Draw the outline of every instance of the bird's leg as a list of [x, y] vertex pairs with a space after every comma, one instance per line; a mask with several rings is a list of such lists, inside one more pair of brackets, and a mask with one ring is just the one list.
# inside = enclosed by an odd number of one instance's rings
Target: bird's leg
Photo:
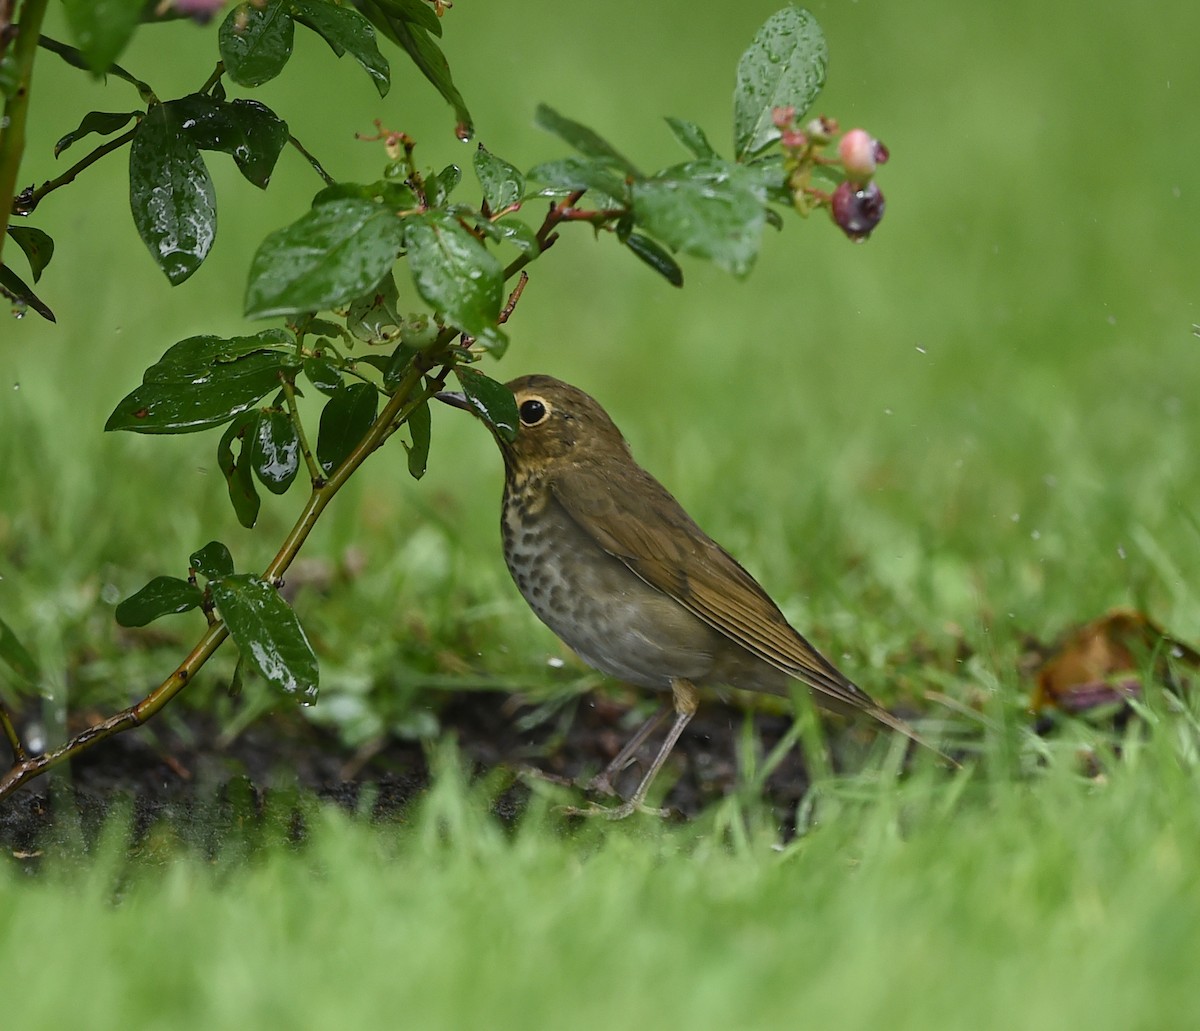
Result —
[[644, 800], [653, 781], [698, 708], [698, 695], [692, 682], [682, 679], [672, 680], [672, 688], [676, 717], [652, 763], [631, 798], [619, 806], [608, 808], [596, 805], [583, 809], [566, 808], [566, 812], [576, 815], [595, 815], [615, 820], [625, 818], [637, 811], [645, 811], [661, 816], [669, 815], [667, 810], [649, 809], [644, 808]]
[[670, 710], [670, 706], [664, 705], [647, 720], [643, 724], [606, 767], [584, 785], [585, 790], [610, 795], [617, 794], [611, 780], [629, 766], [637, 752], [645, 741], [657, 728]]

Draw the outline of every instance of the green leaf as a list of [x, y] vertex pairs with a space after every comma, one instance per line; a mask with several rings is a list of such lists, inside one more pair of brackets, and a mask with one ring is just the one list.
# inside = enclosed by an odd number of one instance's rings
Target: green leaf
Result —
[[[226, 482], [230, 501], [240, 524], [249, 529], [255, 525], [261, 504], [252, 473], [251, 444], [261, 412], [256, 410], [242, 414], [232, 421], [222, 436], [217, 447], [217, 463]], [[239, 454], [235, 457], [232, 447], [236, 441], [239, 445]]]
[[627, 175], [636, 178], [641, 177], [634, 165], [606, 140], [593, 130], [560, 114], [545, 104], [539, 104], [535, 112], [535, 125], [556, 135], [585, 156], [620, 167]]
[[150, 107], [133, 140], [130, 156], [130, 204], [135, 225], [153, 257], [173, 285], [183, 282], [195, 272], [209, 252], [216, 233], [215, 192], [202, 158], [195, 144], [182, 133], [163, 104]]
[[434, 177], [426, 182], [429, 195], [429, 207], [439, 207], [443, 205], [462, 180], [462, 172], [460, 167], [454, 164], [450, 164], [444, 168]]
[[479, 416], [505, 440], [511, 441], [515, 439], [519, 422], [519, 417], [515, 400], [508, 387], [467, 366], [456, 366], [454, 371], [465, 396]]
[[431, 438], [431, 416], [428, 403], [423, 401], [409, 414], [407, 422], [411, 435], [411, 445], [408, 450], [407, 461], [409, 473], [418, 481], [426, 472]]
[[764, 223], [765, 190], [758, 175], [744, 166], [718, 159], [691, 162], [667, 169], [652, 178], [636, 183], [633, 189], [634, 211], [637, 224], [673, 249], [707, 259], [739, 277], [748, 273], [757, 255]]
[[481, 223], [481, 228], [494, 238], [510, 243], [523, 253], [537, 255], [541, 249], [535, 231], [516, 216], [510, 215], [493, 222]]
[[109, 135], [123, 128], [129, 121], [137, 116], [140, 112], [110, 112], [92, 111], [85, 115], [77, 128], [60, 138], [54, 148], [54, 157], [58, 157], [69, 147], [88, 135], [94, 133], [102, 135]]
[[191, 554], [189, 558], [189, 566], [208, 579], [212, 579], [229, 575], [235, 572], [234, 562], [228, 547], [221, 542], [215, 540], [209, 542], [201, 548]]
[[288, 125], [264, 105], [256, 101], [240, 99], [230, 102], [220, 101], [206, 94], [193, 94], [162, 105], [176, 125], [178, 134], [190, 140], [199, 150], [213, 150], [231, 154], [239, 170], [248, 181], [262, 189], [266, 189], [278, 158], [289, 137]]
[[203, 602], [203, 593], [194, 583], [171, 576], [160, 576], [153, 579], [137, 592], [117, 605], [115, 615], [118, 624], [125, 627], [139, 627], [144, 626], [162, 616], [182, 613], [198, 607]]
[[143, 384], [123, 398], [110, 416], [104, 429], [154, 433], [179, 433], [199, 431], [223, 423], [254, 406], [265, 395], [278, 388], [281, 373], [294, 371], [300, 364], [293, 351], [279, 348], [292, 340], [286, 331], [275, 329], [251, 336], [226, 339], [206, 335], [188, 338], [172, 346], [143, 376]]
[[754, 155], [779, 138], [781, 132], [773, 123], [773, 111], [780, 107], [794, 107], [799, 118], [810, 108], [824, 85], [828, 56], [825, 38], [814, 16], [800, 7], [789, 5], [767, 19], [739, 61], [734, 97], [734, 153], [739, 160]]
[[590, 158], [566, 158], [537, 165], [527, 173], [528, 179], [547, 185], [537, 192], [542, 196], [561, 196], [578, 191], [589, 191], [594, 203], [600, 207], [623, 207], [629, 203], [629, 188], [623, 179], [607, 164]]
[[251, 438], [250, 461], [258, 478], [273, 494], [284, 494], [298, 475], [300, 464], [300, 440], [295, 426], [289, 415], [283, 412], [268, 410], [261, 413]]
[[334, 365], [325, 359], [316, 357], [306, 358], [303, 365], [304, 374], [318, 391], [328, 396], [332, 396], [342, 385], [342, 378], [340, 373]]
[[351, 302], [346, 315], [346, 328], [356, 339], [372, 344], [384, 343], [395, 339], [402, 321], [398, 312], [399, 296], [393, 273], [389, 270], [371, 290]]
[[503, 272], [496, 258], [453, 217], [444, 212], [429, 212], [405, 218], [405, 243], [415, 285], [422, 298], [450, 323], [465, 331], [484, 347], [502, 351], [508, 341], [496, 325], [504, 297]]
[[371, 384], [358, 382], [342, 387], [326, 404], [321, 414], [316, 452], [317, 460], [326, 473], [332, 473], [345, 459], [359, 443], [376, 417], [378, 392]]
[[286, 695], [298, 698], [307, 705], [317, 698], [319, 673], [316, 657], [294, 611], [280, 596], [272, 585], [252, 574], [236, 574], [213, 580], [210, 585], [214, 602], [242, 656], [266, 681]]
[[624, 242], [634, 254], [670, 282], [672, 286], [683, 287], [683, 271], [670, 255], [652, 240], [639, 234], [633, 233]]
[[[395, 17], [412, 23], [438, 37], [443, 35], [441, 20], [426, 0], [373, 0], [373, 5]], [[370, 6], [369, 2], [363, 2], [359, 5], [364, 7]]]
[[678, 141], [696, 157], [701, 159], [718, 157], [717, 153], [709, 142], [704, 132], [696, 123], [671, 116], [666, 116], [666, 121]]
[[386, 96], [390, 87], [390, 71], [388, 62], [378, 49], [373, 28], [368, 20], [353, 7], [336, 5], [326, 0], [288, 0], [293, 18], [322, 36], [338, 57], [348, 52], [370, 76], [380, 96]]
[[415, 65], [454, 109], [457, 118], [456, 133], [460, 139], [466, 140], [471, 137], [473, 130], [472, 118], [459, 91], [455, 87], [446, 58], [437, 44], [430, 37], [426, 17], [412, 15], [411, 4], [384, 0], [356, 0], [356, 4], [365, 16], [386, 36], [405, 50]]
[[54, 253], [54, 243], [52, 238], [42, 230], [28, 226], [9, 226], [8, 234], [24, 253], [29, 262], [35, 283], [39, 280], [42, 272], [49, 263]]
[[282, 71], [292, 53], [295, 27], [283, 0], [269, 0], [265, 6], [247, 2], [239, 3], [230, 10], [219, 30], [218, 41], [221, 58], [230, 77], [238, 84], [249, 87], [257, 87], [274, 78]]
[[481, 142], [473, 157], [474, 170], [482, 188], [485, 203], [491, 212], [500, 212], [518, 203], [525, 193], [525, 179], [515, 167], [504, 160], [487, 151]]
[[[86, 71], [92, 69], [88, 58], [80, 50], [43, 35], [38, 37], [38, 46], [55, 54], [71, 66]], [[106, 69], [105, 74], [114, 76], [133, 85], [137, 90], [142, 100], [148, 104], [155, 102], [154, 92], [148, 84], [132, 75], [119, 65], [114, 63]], [[87, 0], [77, 0], [77, 2], [87, 2]]]
[[345, 199], [322, 204], [291, 225], [266, 237], [252, 260], [245, 306], [247, 317], [256, 318], [320, 310], [350, 301], [378, 284], [396, 260], [402, 244], [402, 224], [389, 209], [367, 200]]
[[25, 307], [31, 308], [48, 321], [57, 322], [52, 311], [21, 278], [6, 265], [0, 264], [0, 295], [7, 296], [16, 306], [18, 315], [22, 313], [21, 309]]
[[124, 50], [140, 21], [144, 0], [62, 0], [71, 31], [92, 72], [98, 75], [105, 73]]
[[40, 670], [36, 661], [22, 643], [10, 626], [0, 617], [0, 658], [21, 681], [28, 686], [36, 687], [41, 678]]

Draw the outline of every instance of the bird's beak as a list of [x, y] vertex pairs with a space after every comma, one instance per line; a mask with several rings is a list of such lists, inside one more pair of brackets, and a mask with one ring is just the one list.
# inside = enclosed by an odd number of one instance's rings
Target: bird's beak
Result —
[[432, 395], [437, 399], [451, 406], [465, 410], [474, 414], [478, 414], [475, 407], [462, 392], [442, 391]]

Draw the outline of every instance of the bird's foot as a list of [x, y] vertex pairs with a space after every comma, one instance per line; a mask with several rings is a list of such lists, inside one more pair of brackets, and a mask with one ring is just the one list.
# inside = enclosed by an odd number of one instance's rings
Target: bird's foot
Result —
[[631, 799], [617, 806], [605, 806], [592, 802], [580, 807], [572, 806], [557, 807], [557, 811], [567, 815], [589, 817], [598, 817], [610, 820], [619, 820], [624, 819], [637, 812], [662, 818], [672, 816], [672, 810], [647, 806], [636, 799]]
[[618, 794], [611, 782], [611, 771], [607, 769], [585, 781], [576, 781], [576, 785], [588, 793], [600, 794], [612, 797]]
[[517, 768], [517, 775], [565, 787], [577, 787], [578, 783], [575, 779], [541, 770], [533, 766], [524, 764]]

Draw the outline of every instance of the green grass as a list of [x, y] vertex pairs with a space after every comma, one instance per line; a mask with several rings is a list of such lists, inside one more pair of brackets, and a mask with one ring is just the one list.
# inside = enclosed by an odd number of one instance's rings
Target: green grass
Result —
[[737, 1027], [1128, 1029], [1193, 1026], [1200, 1015], [1192, 974], [1200, 912], [1200, 820], [1193, 765], [1180, 762], [1167, 726], [1094, 781], [1078, 778], [1069, 755], [1021, 785], [977, 769], [951, 780], [930, 771], [897, 783], [885, 768], [820, 789], [813, 830], [781, 850], [752, 807], [729, 803], [690, 827], [670, 827], [648, 820], [567, 828], [537, 805], [511, 833], [488, 815], [486, 793], [466, 789], [445, 757], [437, 785], [407, 822], [373, 828], [331, 809], [310, 811], [311, 840], [300, 848], [276, 840], [252, 855], [182, 857], [167, 828], [151, 834], [132, 870], [123, 863], [118, 823], [87, 862], [53, 862], [34, 880], [0, 866], [0, 966], [6, 973], [5, 1017], [13, 1026], [52, 1027], [86, 1015], [88, 1027], [257, 1028], [359, 1026], [531, 1028], [640, 1026]]
[[[1080, 779], [1073, 753], [1089, 732], [1073, 727], [1038, 771], [1021, 710], [1030, 686], [1018, 670], [1028, 637], [1045, 640], [1116, 605], [1137, 605], [1184, 640], [1200, 640], [1196, 441], [1200, 441], [1197, 222], [1200, 7], [1182, 2], [981, 6], [863, 2], [813, 4], [831, 44], [830, 82], [819, 109], [879, 134], [893, 153], [880, 178], [889, 214], [870, 243], [853, 248], [819, 219], [772, 236], [747, 283], [685, 261], [686, 289], [673, 291], [607, 241], [568, 233], [536, 271], [512, 325], [514, 343], [497, 376], [548, 371], [589, 389], [608, 407], [640, 456], [709, 531], [755, 571], [801, 628], [861, 684], [887, 701], [937, 689], [1009, 728], [986, 736], [977, 765], [956, 779], [925, 772], [899, 783], [878, 768], [820, 787], [816, 824], [780, 852], [767, 820], [740, 795], [692, 827], [562, 825], [536, 811], [511, 835], [487, 817], [487, 798], [445, 775], [411, 822], [378, 828], [318, 811], [308, 846], [209, 862], [162, 832], [129, 875], [114, 842], [84, 862], [55, 858], [37, 879], [0, 865], [0, 951], [6, 1027], [86, 1020], [90, 1026], [543, 1026], [1148, 1028], [1196, 1025], [1198, 808], [1192, 732], [1167, 719], [1143, 747], [1102, 759], [1103, 779]], [[56, 236], [60, 250], [40, 286], [61, 322], [0, 325], [0, 611], [43, 663], [51, 729], [66, 709], [123, 705], [167, 673], [198, 629], [183, 619], [162, 638], [115, 631], [114, 602], [215, 536], [229, 543], [242, 569], [264, 565], [296, 510], [292, 499], [269, 500], [253, 534], [235, 526], [215, 464], [212, 434], [167, 440], [100, 433], [106, 414], [163, 349], [192, 332], [237, 332], [245, 270], [258, 239], [296, 216], [317, 184], [300, 161], [287, 158], [264, 196], [215, 161], [221, 222], [214, 256], [189, 284], [171, 291], [137, 242], [122, 196], [123, 168], [102, 166], [46, 202], [33, 221]], [[587, 675], [570, 661], [561, 677], [545, 664], [561, 651], [507, 583], [496, 537], [500, 460], [479, 426], [438, 411], [429, 476], [415, 485], [389, 447], [331, 509], [304, 553], [333, 575], [296, 601], [323, 663], [320, 718], [340, 720], [348, 742], [430, 726], [420, 716], [452, 678], [533, 689]], [[561, 152], [529, 123], [541, 99], [604, 132], [647, 167], [681, 159], [658, 116], [692, 117], [724, 146], [736, 56], [775, 4], [707, 5], [612, 0], [603, 11], [540, 0], [520, 6], [458, 4], [447, 17], [447, 51], [487, 146], [524, 168]], [[339, 177], [374, 178], [381, 155], [351, 138], [377, 118], [414, 134], [428, 165], [468, 160], [427, 87], [405, 70], [381, 103], [360, 71], [299, 36], [296, 70], [264, 93]], [[43, 63], [26, 179], [55, 174], [48, 148], [89, 109], [127, 106], [122, 84], [83, 84]], [[180, 25], [142, 40], [124, 63], [168, 92], [200, 83], [209, 72], [169, 49], [201, 31]], [[189, 691], [189, 705], [216, 706], [233, 659], [226, 654]]]

